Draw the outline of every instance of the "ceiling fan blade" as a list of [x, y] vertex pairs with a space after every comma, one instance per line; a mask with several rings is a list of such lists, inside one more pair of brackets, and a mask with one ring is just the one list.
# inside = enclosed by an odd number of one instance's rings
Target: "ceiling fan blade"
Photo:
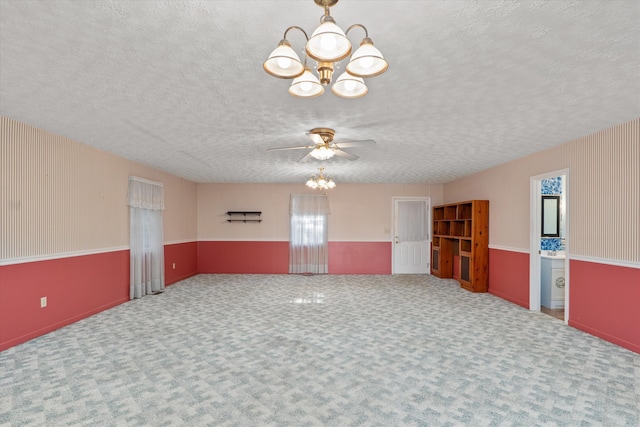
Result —
[[324, 141], [321, 135], [316, 133], [306, 133], [306, 134], [316, 145], [323, 144], [324, 144]]
[[289, 150], [304, 149], [312, 149], [316, 147], [314, 146], [296, 146], [292, 147], [284, 147], [270, 148], [266, 150], [268, 151]]
[[345, 147], [343, 148], [351, 147], [355, 147], [367, 145], [372, 144], [376, 144], [376, 141], [372, 140], [342, 140], [344, 141], [339, 141], [335, 143], [338, 147]]
[[349, 160], [356, 160], [360, 157], [344, 151], [337, 148], [335, 150], [334, 148], [335, 155], [340, 157], [345, 158]]
[[311, 151], [304, 156], [298, 160], [298, 162], [303, 163], [304, 163], [311, 159], [312, 158], [311, 153]]

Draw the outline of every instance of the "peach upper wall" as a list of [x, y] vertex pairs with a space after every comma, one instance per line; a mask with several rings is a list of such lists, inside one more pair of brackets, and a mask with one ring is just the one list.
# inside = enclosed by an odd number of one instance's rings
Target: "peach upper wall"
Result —
[[185, 241], [197, 241], [197, 184], [182, 178], [145, 166], [133, 162], [129, 162], [129, 168], [127, 176], [132, 175], [164, 183], [165, 209], [163, 212], [164, 232], [164, 241], [167, 243]]
[[640, 184], [640, 118], [632, 121], [490, 169], [443, 185], [446, 203], [470, 199], [490, 199], [490, 244], [529, 251], [530, 225], [530, 177], [564, 169], [569, 169], [569, 250], [574, 255], [635, 262], [640, 262]]
[[134, 175], [161, 182], [165, 185], [164, 241], [196, 240], [196, 214], [197, 184], [116, 156], [60, 136], [54, 135], [5, 117], [0, 117], [0, 175], [3, 185], [1, 200], [3, 208], [0, 214], [0, 233], [3, 237], [0, 244], [0, 258], [3, 262], [65, 253], [127, 247], [129, 243], [129, 219], [127, 202], [128, 176]]
[[489, 169], [473, 175], [462, 178], [444, 185], [445, 203], [452, 203], [460, 201], [476, 199], [485, 199], [490, 201], [489, 244], [521, 249], [528, 251], [530, 234], [529, 227], [530, 182], [529, 177], [556, 170], [566, 167], [562, 147], [548, 150]]
[[[290, 194], [311, 193], [302, 184], [198, 184], [198, 240], [261, 240], [286, 241], [289, 237], [289, 202]], [[329, 241], [391, 241], [392, 197], [410, 196], [431, 197], [432, 204], [442, 203], [442, 185], [431, 185], [339, 184], [336, 188], [328, 192], [331, 214], [329, 218]], [[262, 223], [228, 223], [225, 212], [234, 211], [262, 211]]]
[[[133, 175], [162, 182], [165, 187], [165, 241], [222, 240], [287, 240], [289, 194], [309, 191], [301, 184], [197, 184], [65, 138], [45, 132], [5, 117], [0, 117], [0, 175], [3, 185], [2, 197], [0, 259], [7, 260], [128, 246], [127, 177]], [[393, 196], [429, 196], [433, 205], [471, 199], [490, 199], [490, 245], [529, 250], [529, 177], [561, 169], [569, 169], [570, 247], [571, 254], [636, 262], [640, 262], [640, 119], [620, 125], [444, 185], [376, 185], [341, 184], [329, 193], [331, 208], [329, 239], [333, 241], [391, 241], [391, 201]], [[260, 224], [231, 224], [226, 221], [226, 210], [262, 210], [264, 222]]]

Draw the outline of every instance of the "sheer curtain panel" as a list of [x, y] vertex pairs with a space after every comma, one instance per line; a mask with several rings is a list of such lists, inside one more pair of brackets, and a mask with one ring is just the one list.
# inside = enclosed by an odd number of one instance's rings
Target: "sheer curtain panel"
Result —
[[425, 201], [401, 201], [399, 205], [397, 226], [398, 228], [397, 233], [398, 237], [401, 242], [408, 241], [420, 241], [429, 239], [428, 207]]
[[128, 204], [130, 208], [130, 299], [137, 298], [163, 290], [165, 286], [164, 265], [163, 218], [162, 212], [164, 208], [164, 193], [163, 184], [136, 177], [129, 177]]
[[290, 244], [289, 273], [299, 274], [306, 273], [322, 274], [328, 272], [328, 223], [329, 205], [327, 195], [290, 195]]

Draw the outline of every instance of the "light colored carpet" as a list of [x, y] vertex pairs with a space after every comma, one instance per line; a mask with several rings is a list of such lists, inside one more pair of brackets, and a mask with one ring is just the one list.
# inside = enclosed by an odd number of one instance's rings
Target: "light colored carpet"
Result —
[[574, 329], [547, 315], [531, 312], [488, 294], [474, 294], [460, 289], [456, 282], [423, 275], [395, 276], [198, 275], [167, 288], [166, 293], [135, 300], [0, 353], [0, 426], [208, 426], [640, 426], [640, 355]]

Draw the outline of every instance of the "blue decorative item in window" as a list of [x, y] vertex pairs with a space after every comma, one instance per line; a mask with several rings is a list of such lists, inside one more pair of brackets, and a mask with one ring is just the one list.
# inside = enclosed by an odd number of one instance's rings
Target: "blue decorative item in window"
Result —
[[541, 181], [541, 195], [558, 195], [562, 194], [562, 177], [557, 177], [553, 178], [545, 179]]
[[542, 238], [541, 241], [541, 250], [550, 251], [560, 251], [565, 249], [562, 245], [562, 240], [559, 238]]

